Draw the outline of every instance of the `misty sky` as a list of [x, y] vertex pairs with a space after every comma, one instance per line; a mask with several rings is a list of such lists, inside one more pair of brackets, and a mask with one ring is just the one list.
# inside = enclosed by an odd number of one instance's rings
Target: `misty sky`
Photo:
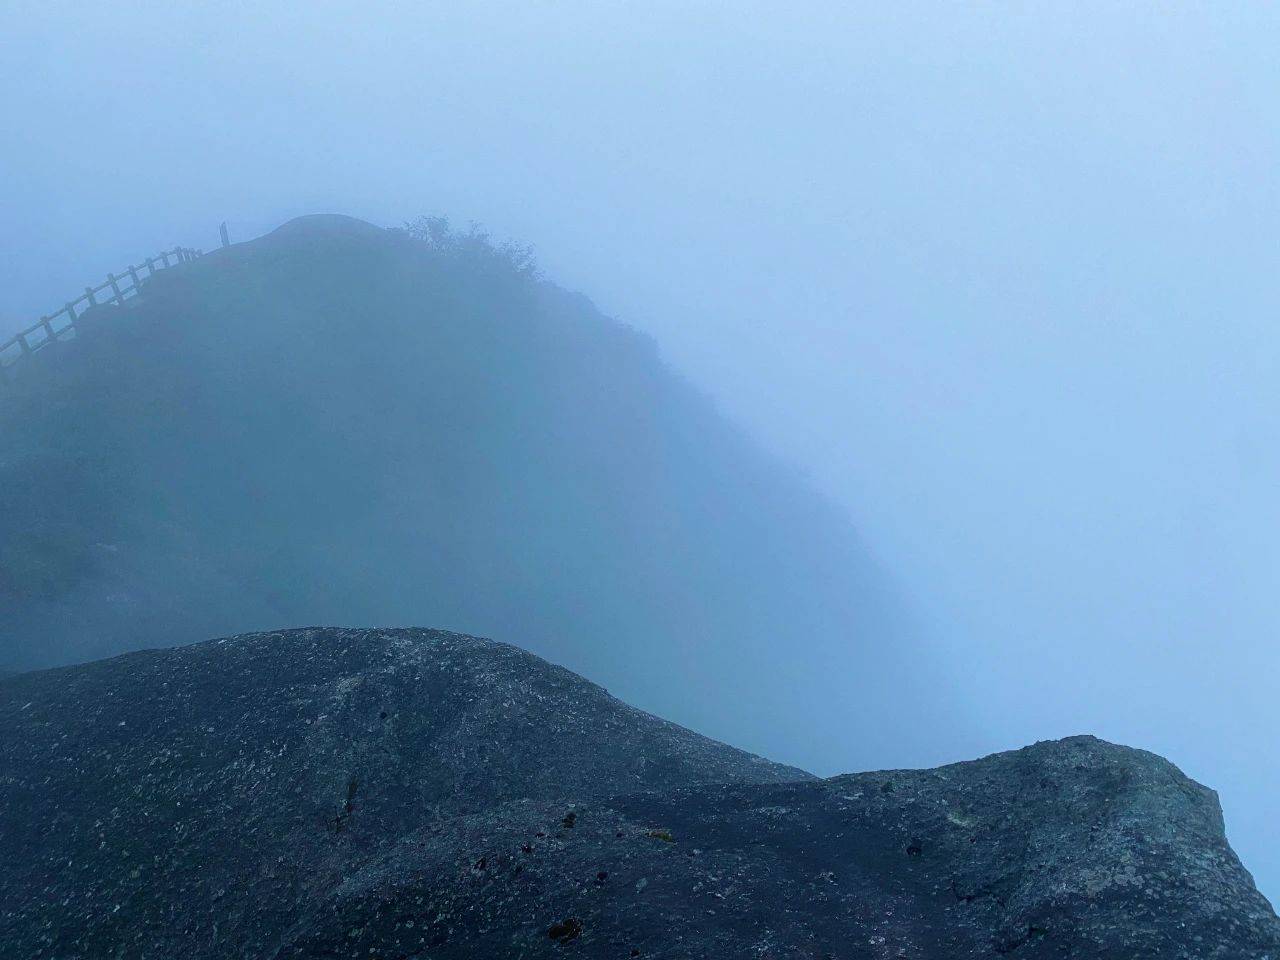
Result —
[[1222, 792], [1232, 842], [1273, 900], [1280, 892], [1280, 845], [1268, 845], [1280, 783], [1280, 588], [1280, 422], [1279, 153], [1280, 9], [1271, 5], [710, 3], [143, 3], [5, 2], [0, 8], [0, 101], [6, 125], [0, 160], [0, 335], [12, 332], [112, 270], [173, 244], [213, 247], [221, 219], [243, 240], [301, 213], [336, 210], [391, 225], [421, 213], [443, 213], [534, 244], [547, 275], [658, 338], [665, 355], [775, 451], [803, 466], [847, 510], [932, 630], [952, 680], [972, 705], [974, 754], [1083, 731], [1159, 751]]

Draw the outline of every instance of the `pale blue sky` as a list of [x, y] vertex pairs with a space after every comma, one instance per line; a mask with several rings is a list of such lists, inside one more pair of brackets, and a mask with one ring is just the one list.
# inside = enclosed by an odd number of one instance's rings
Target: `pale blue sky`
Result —
[[175, 243], [211, 247], [222, 219], [243, 239], [298, 213], [338, 210], [389, 224], [421, 212], [443, 212], [534, 243], [548, 275], [658, 338], [668, 359], [715, 395], [726, 410], [842, 502], [929, 624], [979, 723], [962, 741], [940, 732], [938, 761], [1083, 731], [1159, 751], [1222, 792], [1232, 841], [1273, 898], [1280, 890], [1273, 798], [1280, 795], [1280, 503], [1278, 194], [1280, 8], [1268, 4], [500, 3], [58, 3], [9, 0], [0, 11], [0, 106], [7, 121], [0, 184], [6, 250], [0, 269], [0, 332], [8, 332], [119, 265]]

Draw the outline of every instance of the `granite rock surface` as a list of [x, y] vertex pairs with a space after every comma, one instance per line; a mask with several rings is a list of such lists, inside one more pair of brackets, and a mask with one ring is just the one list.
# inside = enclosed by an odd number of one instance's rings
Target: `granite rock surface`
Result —
[[1280, 958], [1280, 923], [1226, 842], [1216, 796], [1155, 755], [1082, 736], [931, 770], [866, 772], [823, 780], [733, 749], [630, 707], [580, 677], [505, 644], [431, 630], [306, 629], [244, 636], [0, 679], [0, 782], [5, 858], [0, 868], [0, 955], [35, 958], [457, 958], [469, 957], [869, 958]]

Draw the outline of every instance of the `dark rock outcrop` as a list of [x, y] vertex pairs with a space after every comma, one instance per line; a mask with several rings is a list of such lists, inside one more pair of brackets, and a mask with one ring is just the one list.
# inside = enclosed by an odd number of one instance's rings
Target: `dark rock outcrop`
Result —
[[819, 780], [716, 743], [627, 706], [581, 678], [509, 646], [436, 631], [315, 629], [246, 636], [0, 680], [0, 791], [5, 859], [0, 868], [0, 955], [29, 958], [115, 957], [148, 958], [590, 957], [1257, 958], [1280, 956], [1280, 924], [1226, 843], [1216, 797], [1157, 756], [1081, 737], [927, 771], [886, 771]]

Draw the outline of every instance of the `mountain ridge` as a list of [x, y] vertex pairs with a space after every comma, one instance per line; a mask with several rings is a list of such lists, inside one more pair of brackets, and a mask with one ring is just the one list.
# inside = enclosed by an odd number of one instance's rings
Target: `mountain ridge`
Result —
[[[815, 739], [789, 760], [814, 767], [829, 753], [819, 739], [836, 724], [876, 724], [887, 731], [850, 762], [879, 765], [936, 751], [916, 720], [931, 715], [937, 729], [957, 729], [958, 709], [932, 677], [927, 648], [902, 598], [843, 513], [725, 418], [711, 400], [663, 362], [652, 339], [597, 312], [588, 299], [538, 279], [468, 233], [433, 243], [348, 218], [318, 215], [293, 221], [264, 237], [218, 250], [158, 274], [123, 308], [99, 308], [78, 340], [43, 351], [21, 391], [5, 400], [6, 446], [0, 454], [0, 498], [12, 506], [0, 518], [0, 649], [15, 669], [97, 658], [129, 649], [309, 623], [429, 623], [521, 641], [539, 654], [574, 664], [645, 708], [780, 756], [782, 721], [809, 716]], [[896, 690], [930, 688], [909, 710]]]

